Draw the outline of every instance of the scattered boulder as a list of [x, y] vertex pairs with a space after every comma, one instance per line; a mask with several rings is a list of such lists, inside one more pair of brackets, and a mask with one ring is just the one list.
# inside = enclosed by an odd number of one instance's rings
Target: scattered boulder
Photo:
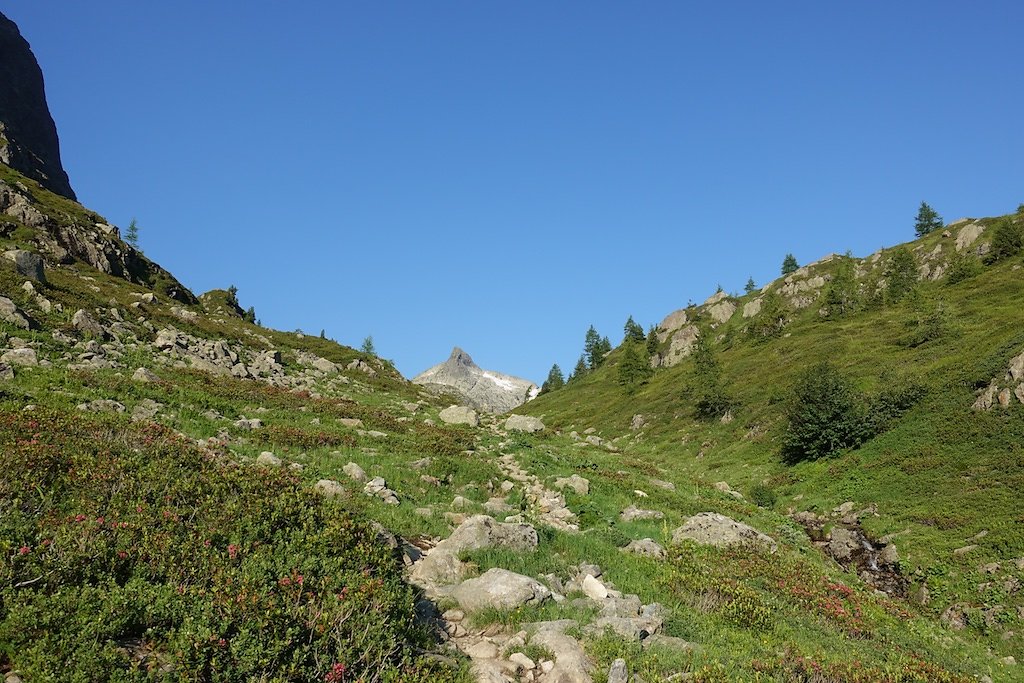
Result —
[[966, 248], [970, 247], [981, 235], [984, 231], [984, 227], [977, 223], [971, 223], [961, 228], [957, 236], [955, 248], [958, 253]]
[[143, 421], [152, 420], [164, 406], [156, 401], [147, 398], [139, 402], [132, 411], [131, 419], [134, 421]]
[[607, 589], [601, 581], [590, 574], [586, 574], [583, 579], [581, 586], [584, 593], [593, 600], [598, 601], [602, 601], [606, 599], [609, 594]]
[[835, 527], [831, 533], [831, 538], [828, 543], [828, 551], [830, 555], [842, 563], [849, 562], [853, 556], [861, 547], [861, 539], [853, 530], [843, 527]]
[[577, 474], [574, 474], [569, 477], [556, 479], [554, 483], [555, 488], [561, 490], [569, 487], [579, 495], [588, 495], [590, 482], [586, 478], [582, 477]]
[[15, 379], [15, 373], [12, 367], [6, 363], [0, 363], [0, 380], [5, 381], [9, 381]]
[[451, 594], [463, 609], [472, 612], [488, 608], [501, 609], [511, 609], [530, 604], [539, 604], [551, 598], [551, 592], [535, 579], [500, 568], [492, 568], [479, 577], [465, 581], [455, 588]]
[[733, 315], [737, 308], [735, 304], [727, 300], [723, 300], [711, 306], [708, 310], [709, 314], [716, 323], [726, 323]]
[[376, 370], [366, 362], [360, 359], [352, 360], [346, 367], [346, 370], [356, 370], [364, 373], [371, 377], [375, 377], [377, 374]]
[[658, 634], [652, 634], [642, 642], [644, 649], [655, 648], [661, 648], [676, 651], [691, 651], [697, 648], [694, 644], [680, 638]]
[[84, 334], [99, 338], [105, 337], [105, 331], [102, 325], [91, 316], [88, 312], [83, 309], [79, 309], [74, 314], [72, 318], [72, 324], [75, 329]]
[[679, 543], [687, 539], [703, 545], [712, 545], [718, 547], [725, 547], [741, 545], [754, 545], [775, 552], [777, 545], [773, 539], [749, 526], [717, 513], [705, 512], [690, 517], [683, 525], [674, 530], [672, 538], [673, 543]]
[[446, 408], [440, 412], [439, 416], [442, 421], [447, 424], [462, 425], [468, 425], [476, 428], [479, 424], [479, 419], [476, 411], [469, 407], [453, 405]]
[[256, 464], [263, 466], [274, 467], [280, 467], [282, 464], [282, 460], [271, 452], [267, 451], [260, 453], [256, 460]]
[[137, 382], [148, 383], [156, 382], [160, 379], [156, 374], [144, 367], [140, 367], [132, 374], [132, 379]]
[[628, 545], [619, 550], [657, 559], [661, 559], [665, 557], [665, 549], [659, 544], [652, 539], [648, 538], [631, 541]]
[[387, 487], [386, 482], [383, 477], [375, 477], [365, 484], [364, 489], [364, 493], [378, 498], [388, 505], [397, 505], [400, 503], [396, 492]]
[[0, 321], [6, 322], [22, 329], [30, 329], [30, 324], [27, 318], [20, 312], [15, 304], [10, 299], [0, 296]]
[[463, 521], [448, 538], [442, 541], [427, 554], [425, 558], [414, 566], [409, 579], [415, 584], [427, 590], [453, 584], [459, 580], [464, 569], [457, 555], [466, 551], [493, 547], [525, 552], [535, 551], [538, 544], [538, 536], [536, 530], [528, 524], [510, 523], [500, 523], [485, 515], [475, 515]]
[[762, 299], [758, 298], [748, 302], [744, 306], [742, 312], [742, 318], [750, 318], [759, 314], [762, 307]]
[[608, 683], [629, 683], [629, 672], [625, 660], [621, 658], [617, 658], [612, 664], [609, 670], [607, 679]]
[[640, 520], [659, 520], [664, 518], [664, 513], [656, 510], [647, 510], [639, 508], [634, 505], [630, 505], [620, 513], [620, 519], [624, 522], [630, 522]]
[[107, 399], [99, 399], [77, 405], [77, 409], [84, 412], [109, 412], [124, 413], [127, 408], [119, 402]]
[[522, 415], [512, 415], [506, 420], [505, 427], [506, 431], [516, 431], [530, 433], [537, 433], [545, 430], [545, 425], [540, 419], [535, 417]]
[[4, 253], [4, 257], [14, 263], [16, 271], [22, 276], [34, 281], [42, 283], [46, 283], [44, 268], [44, 261], [40, 255], [24, 250], [9, 250]]
[[367, 476], [364, 470], [357, 464], [353, 462], [350, 462], [343, 467], [343, 472], [350, 478], [361, 483], [367, 481]]
[[336, 480], [320, 479], [314, 486], [314, 491], [328, 498], [336, 498], [346, 496], [346, 491], [342, 484]]
[[556, 621], [535, 623], [527, 627], [535, 631], [530, 639], [530, 644], [542, 647], [553, 653], [555, 659], [554, 666], [547, 670], [545, 680], [560, 683], [593, 683], [589, 673], [594, 667], [594, 663], [586, 654], [578, 641], [565, 633], [567, 629], [579, 627], [575, 620], [561, 620]]

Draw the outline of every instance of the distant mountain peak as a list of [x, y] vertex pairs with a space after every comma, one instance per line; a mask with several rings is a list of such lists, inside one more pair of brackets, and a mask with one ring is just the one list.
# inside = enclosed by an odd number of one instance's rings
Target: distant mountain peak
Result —
[[449, 361], [466, 367], [475, 368], [479, 367], [474, 362], [470, 355], [459, 347], [455, 345], [449, 357]]
[[414, 377], [412, 382], [436, 391], [446, 391], [458, 395], [464, 403], [478, 409], [498, 413], [504, 413], [515, 408], [536, 396], [540, 388], [531, 381], [498, 372], [483, 369], [477, 366], [469, 354], [456, 345], [445, 362], [434, 366]]

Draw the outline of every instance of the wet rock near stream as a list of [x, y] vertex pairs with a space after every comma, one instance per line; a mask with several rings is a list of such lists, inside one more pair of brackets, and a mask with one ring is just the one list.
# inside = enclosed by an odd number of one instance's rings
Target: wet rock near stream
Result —
[[834, 511], [838, 519], [809, 512], [798, 512], [791, 517], [804, 527], [815, 546], [842, 566], [845, 570], [855, 572], [866, 584], [893, 597], [905, 598], [909, 597], [910, 581], [900, 572], [898, 551], [892, 543], [871, 538], [862, 528], [859, 515], [841, 506]]

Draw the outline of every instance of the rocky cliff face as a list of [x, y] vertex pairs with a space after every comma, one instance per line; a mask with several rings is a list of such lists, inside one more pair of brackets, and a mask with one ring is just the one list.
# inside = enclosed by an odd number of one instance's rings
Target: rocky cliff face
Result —
[[49, 190], [70, 199], [77, 199], [61, 163], [57, 131], [46, 102], [42, 72], [26, 40], [22, 37], [16, 24], [0, 12], [0, 161], [36, 181]]
[[452, 352], [448, 360], [443, 363], [432, 367], [413, 378], [412, 382], [436, 390], [456, 393], [469, 405], [478, 409], [498, 413], [507, 412], [535, 397], [540, 389], [535, 384], [527, 380], [483, 369], [476, 365], [467, 353], [456, 346]]

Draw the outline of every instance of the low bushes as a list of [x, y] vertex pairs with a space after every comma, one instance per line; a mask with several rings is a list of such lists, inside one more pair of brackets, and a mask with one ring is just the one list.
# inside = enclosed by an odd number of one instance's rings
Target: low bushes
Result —
[[0, 663], [19, 670], [27, 680], [141, 680], [168, 675], [185, 680], [234, 681], [413, 681], [456, 680], [459, 674], [413, 654], [430, 643], [413, 622], [414, 594], [401, 580], [399, 566], [371, 530], [334, 505], [320, 501], [285, 470], [241, 466], [218, 454], [202, 451], [164, 427], [39, 410], [31, 413], [10, 410], [0, 413], [0, 575]]

